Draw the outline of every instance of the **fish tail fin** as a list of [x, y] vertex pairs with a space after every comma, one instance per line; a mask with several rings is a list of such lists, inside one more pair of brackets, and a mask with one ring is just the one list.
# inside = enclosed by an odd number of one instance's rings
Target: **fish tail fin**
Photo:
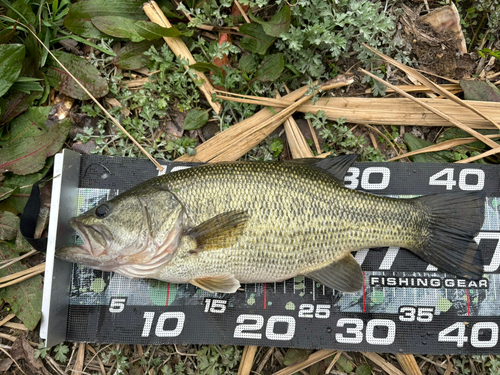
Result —
[[474, 238], [481, 228], [484, 220], [485, 195], [471, 192], [457, 192], [459, 193], [436, 194], [420, 197], [415, 199], [417, 205], [425, 212], [426, 222], [421, 234], [420, 245], [410, 251], [444, 271], [460, 277], [475, 279], [481, 278], [483, 273], [483, 261]]

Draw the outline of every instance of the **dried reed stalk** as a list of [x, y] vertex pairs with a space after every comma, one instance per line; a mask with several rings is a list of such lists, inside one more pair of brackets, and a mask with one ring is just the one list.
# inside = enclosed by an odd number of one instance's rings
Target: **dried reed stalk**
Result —
[[440, 111], [428, 105], [419, 99], [415, 98], [385, 81], [373, 74], [363, 69], [358, 69], [361, 71], [381, 83], [396, 90], [400, 94], [417, 103], [432, 112], [453, 124], [457, 127], [467, 132], [483, 142], [493, 148], [498, 148], [498, 152], [500, 152], [500, 146], [493, 141], [461, 122], [443, 112]]
[[5, 318], [0, 321], [0, 327], [4, 325], [4, 324], [8, 322], [15, 317], [15, 314], [8, 314]]
[[253, 365], [254, 358], [258, 348], [257, 346], [245, 346], [243, 352], [238, 372], [238, 375], [250, 375], [251, 369]]
[[[354, 123], [377, 125], [391, 125], [439, 127], [451, 125], [448, 121], [410, 100], [405, 98], [367, 98], [346, 97], [342, 98], [321, 98], [314, 104], [307, 102], [298, 108], [298, 112], [315, 114], [319, 111], [324, 111], [326, 116], [333, 121], [344, 116], [347, 122]], [[420, 101], [453, 117], [459, 118], [473, 129], [496, 129], [491, 123], [475, 115], [468, 110], [446, 99], [433, 99], [421, 98]], [[268, 98], [251, 97], [254, 99], [216, 95], [221, 99], [246, 103], [284, 108], [289, 105], [290, 101], [282, 99], [272, 99], [272, 105]], [[471, 106], [490, 116], [497, 121], [500, 121], [500, 103], [493, 102], [465, 101]]]
[[[396, 156], [388, 161], [394, 161], [402, 158], [424, 153], [442, 151], [448, 150], [454, 147], [458, 146], [463, 145], [477, 141], [474, 137], [470, 137], [466, 138], [461, 138], [453, 139], [449, 140], [417, 150], [400, 155]], [[491, 139], [500, 138], [500, 134], [495, 135], [487, 135], [485, 136]]]
[[[276, 108], [272, 111], [266, 108], [263, 109], [247, 119], [218, 134], [206, 142], [196, 148], [197, 152], [194, 157], [185, 155], [175, 160], [182, 161], [213, 162], [230, 161], [236, 160], [245, 154], [267, 137], [287, 118], [295, 112], [297, 108], [310, 99], [313, 95], [303, 96], [309, 87], [305, 86], [283, 97], [284, 101], [291, 101], [294, 103], [285, 109], [280, 109]], [[321, 87], [322, 90], [327, 90], [344, 86], [353, 83], [352, 77], [347, 78], [343, 76], [340, 76]]]
[[450, 100], [451, 100], [475, 113], [479, 116], [490, 122], [496, 127], [500, 130], [500, 125], [496, 121], [486, 114], [479, 111], [475, 108], [451, 93], [443, 87], [436, 84], [414, 69], [407, 66], [389, 57], [367, 45], [363, 43], [363, 46], [379, 56], [380, 57], [403, 71], [409, 75], [413, 76], [416, 79], [421, 83], [430, 88], [435, 92]]
[[[181, 57], [187, 59], [190, 65], [197, 63], [188, 48], [180, 37], [163, 37], [165, 41], [171, 49], [176, 57]], [[150, 19], [153, 22], [165, 28], [171, 28], [172, 26], [155, 1], [150, 1], [143, 5], [143, 10]], [[192, 73], [199, 79], [204, 81], [200, 89], [215, 112], [219, 114], [221, 112], [222, 108], [220, 104], [212, 101], [212, 96], [215, 92], [213, 87], [207, 78], [204, 74], [193, 70]], [[190, 66], [185, 66], [186, 70], [188, 70]]]
[[[434, 91], [424, 85], [394, 85], [398, 88], [406, 92], [431, 93], [435, 92]], [[451, 90], [458, 90], [462, 91], [462, 90], [459, 84], [440, 84], [442, 85], [438, 85], [438, 86], [447, 90], [451, 92]], [[392, 89], [389, 88], [385, 91], [388, 93], [396, 92]], [[372, 92], [371, 88], [365, 90], [365, 94], [366, 92], [368, 94]]]
[[45, 262], [34, 267], [0, 278], [0, 289], [20, 282], [28, 279], [39, 274], [44, 272], [45, 268]]
[[406, 375], [422, 375], [422, 374], [415, 359], [413, 355], [409, 354], [402, 354], [396, 353], [395, 356], [402, 368]]
[[[284, 123], [284, 127], [291, 154], [293, 159], [302, 158], [309, 158], [314, 156], [296, 122], [291, 115]], [[277, 98], [281, 97], [279, 93], [277, 93]]]
[[366, 352], [361, 353], [367, 358], [374, 362], [390, 375], [406, 375], [398, 369], [393, 365], [387, 361], [377, 354], [376, 353]]

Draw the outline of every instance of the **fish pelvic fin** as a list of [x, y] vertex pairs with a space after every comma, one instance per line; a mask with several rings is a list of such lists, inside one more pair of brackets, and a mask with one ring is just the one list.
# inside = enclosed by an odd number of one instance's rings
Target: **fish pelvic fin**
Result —
[[190, 281], [190, 283], [202, 289], [212, 293], [217, 293], [215, 292], [224, 293], [235, 293], [240, 287], [240, 282], [231, 274], [226, 275], [206, 277], [194, 279]]
[[184, 234], [191, 237], [197, 242], [197, 247], [190, 252], [192, 253], [197, 253], [203, 251], [229, 247], [236, 243], [243, 232], [249, 217], [247, 211], [235, 210], [220, 214], [208, 220], [193, 228], [188, 229]]
[[485, 199], [484, 195], [470, 192], [456, 192], [458, 193], [437, 194], [415, 198], [415, 202], [425, 213], [427, 223], [420, 236], [420, 246], [410, 250], [419, 257], [446, 272], [469, 279], [480, 279], [484, 273], [483, 260], [474, 238], [481, 228], [484, 221]]
[[360, 291], [362, 288], [364, 279], [361, 268], [353, 256], [349, 252], [341, 258], [319, 269], [310, 272], [304, 273], [304, 276], [308, 277], [328, 287], [347, 293], [354, 293]]
[[308, 165], [312, 167], [318, 168], [322, 170], [327, 172], [339, 185], [344, 186], [344, 179], [346, 174], [348, 170], [353, 164], [358, 157], [358, 154], [352, 154], [348, 155], [343, 155], [332, 158], [325, 158], [323, 159], [313, 158], [295, 159], [288, 162], [295, 163], [299, 163]]

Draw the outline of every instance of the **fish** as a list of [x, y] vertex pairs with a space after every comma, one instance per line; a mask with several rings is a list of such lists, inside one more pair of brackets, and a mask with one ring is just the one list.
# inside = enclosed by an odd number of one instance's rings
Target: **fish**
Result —
[[362, 249], [389, 246], [402, 247], [443, 271], [465, 278], [480, 279], [483, 273], [482, 257], [473, 238], [483, 226], [485, 196], [474, 192], [455, 192], [400, 199], [360, 192], [343, 186], [344, 178], [358, 155], [344, 155], [333, 158], [296, 160], [273, 162], [227, 162], [203, 165], [177, 171], [148, 180], [70, 220], [69, 224], [83, 240], [83, 244], [66, 246], [55, 251], [57, 258], [106, 271], [112, 271], [130, 278], [150, 278], [180, 284], [189, 283], [209, 292], [234, 293], [245, 283], [279, 282], [301, 275], [341, 292], [354, 293], [362, 289], [364, 279], [360, 266], [351, 253]]

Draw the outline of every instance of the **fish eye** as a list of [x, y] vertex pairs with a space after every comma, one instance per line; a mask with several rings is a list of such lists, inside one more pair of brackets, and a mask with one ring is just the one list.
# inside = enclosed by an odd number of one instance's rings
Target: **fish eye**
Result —
[[107, 216], [110, 210], [109, 208], [106, 204], [102, 204], [95, 209], [95, 213], [96, 217], [101, 218], [103, 218]]

